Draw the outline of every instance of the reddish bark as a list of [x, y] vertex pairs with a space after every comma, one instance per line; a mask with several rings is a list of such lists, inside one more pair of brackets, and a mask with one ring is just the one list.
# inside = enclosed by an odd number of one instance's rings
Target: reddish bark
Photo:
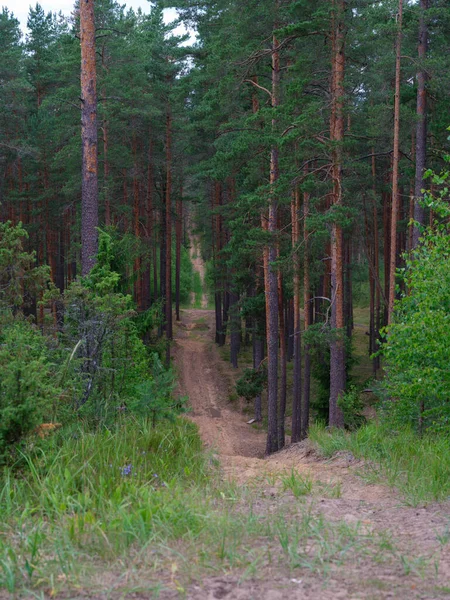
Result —
[[[329, 420], [330, 426], [343, 427], [343, 414], [338, 405], [338, 400], [345, 388], [346, 383], [344, 329], [345, 324], [344, 313], [343, 245], [342, 229], [335, 217], [332, 224], [331, 241], [331, 325], [337, 332], [330, 346], [330, 387]], [[342, 145], [344, 137], [344, 116], [343, 112], [344, 92], [345, 48], [345, 33], [343, 19], [345, 8], [345, 0], [333, 0], [332, 29], [332, 72], [331, 93], [332, 103], [330, 140], [334, 143], [332, 153], [332, 174], [333, 184], [332, 203], [334, 207], [342, 206]]]
[[[275, 188], [279, 175], [278, 147], [273, 144], [270, 155], [270, 185], [268, 231], [271, 236], [268, 246], [268, 255], [265, 259], [265, 288], [267, 308], [267, 343], [268, 365], [268, 431], [266, 449], [266, 453], [270, 454], [278, 450], [278, 318], [278, 285], [277, 270], [275, 266], [277, 255], [276, 241], [278, 214], [278, 200]], [[275, 35], [273, 35], [272, 58], [272, 107], [276, 109], [279, 104], [280, 63], [279, 54], [279, 43]], [[272, 130], [276, 130], [276, 119], [272, 118]]]
[[[138, 177], [137, 141], [136, 132], [134, 132], [133, 139], [133, 156], [134, 160], [133, 177], [133, 224], [134, 234], [137, 240], [140, 240], [141, 236], [140, 217], [140, 189]], [[141, 259], [139, 255], [135, 259], [133, 267], [134, 269], [134, 277], [135, 301], [138, 309], [142, 310], [143, 308], [142, 285], [141, 270]]]
[[98, 221], [98, 193], [97, 132], [97, 109], [96, 76], [95, 30], [94, 9], [94, 0], [81, 0], [80, 5], [81, 72], [82, 124], [82, 206], [81, 229], [82, 274], [87, 275], [95, 263], [98, 249], [98, 237], [97, 233]]
[[394, 108], [394, 130], [393, 147], [392, 170], [392, 196], [391, 219], [390, 254], [389, 267], [390, 275], [389, 282], [388, 325], [391, 321], [394, 307], [395, 297], [395, 285], [397, 250], [397, 228], [399, 209], [399, 192], [398, 188], [399, 174], [399, 137], [400, 115], [400, 94], [401, 60], [402, 27], [403, 5], [403, 0], [399, 0], [398, 18], [397, 23], [398, 28], [396, 44], [395, 79]]
[[[425, 186], [423, 176], [426, 166], [427, 134], [427, 91], [426, 87], [427, 79], [427, 73], [424, 64], [427, 55], [428, 41], [428, 30], [426, 20], [426, 12], [428, 8], [428, 0], [420, 0], [420, 13], [418, 55], [419, 70], [417, 74], [417, 107], [416, 112], [417, 116], [416, 133], [416, 157], [414, 203], [414, 220], [420, 224], [424, 224], [424, 210], [420, 203], [423, 198], [423, 194], [422, 190]], [[413, 227], [412, 246], [413, 249], [417, 247], [420, 235], [420, 231], [418, 227]]]
[[181, 261], [181, 248], [182, 238], [183, 216], [183, 204], [182, 200], [183, 192], [183, 188], [181, 185], [176, 204], [176, 259], [175, 276], [176, 280], [175, 284], [176, 304], [176, 320], [180, 322], [180, 283]]
[[291, 442], [299, 442], [301, 438], [301, 423], [302, 419], [301, 408], [302, 393], [301, 370], [301, 353], [300, 308], [300, 267], [299, 244], [300, 238], [299, 225], [300, 203], [300, 194], [297, 186], [292, 193], [291, 206], [292, 238], [293, 260], [293, 295], [294, 323], [294, 344], [293, 367], [293, 394], [292, 419]]
[[[309, 247], [309, 233], [307, 223], [309, 212], [309, 204], [310, 196], [309, 192], [304, 192], [303, 197], [303, 207], [304, 227], [303, 231], [304, 249], [304, 275], [303, 279], [304, 297], [304, 330], [306, 332], [312, 323], [312, 311], [313, 305], [311, 300], [310, 285]], [[305, 344], [304, 353], [304, 379], [303, 402], [303, 407], [301, 423], [301, 437], [305, 438], [308, 432], [309, 426], [310, 398], [311, 364], [310, 348], [309, 344]]]
[[167, 364], [170, 364], [170, 342], [173, 336], [172, 321], [172, 271], [171, 267], [172, 263], [172, 208], [171, 203], [172, 181], [172, 117], [170, 107], [168, 105], [166, 119], [166, 195], [165, 204], [166, 212], [165, 216], [166, 222], [166, 282], [165, 307], [166, 327], [167, 349]]

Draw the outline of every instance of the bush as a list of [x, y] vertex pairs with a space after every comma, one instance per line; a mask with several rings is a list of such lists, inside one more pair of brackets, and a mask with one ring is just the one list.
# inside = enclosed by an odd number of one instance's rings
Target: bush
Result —
[[408, 292], [397, 304], [393, 321], [382, 348], [386, 361], [386, 377], [383, 387], [388, 396], [385, 408], [389, 415], [400, 423], [408, 423], [417, 428], [423, 429], [429, 427], [437, 430], [444, 429], [450, 432], [450, 346], [448, 342], [450, 319], [450, 271], [448, 267], [450, 255], [450, 236], [443, 231], [436, 233], [429, 232], [424, 236], [422, 245], [413, 258], [407, 260], [407, 274]]
[[433, 177], [433, 183], [443, 186], [439, 197], [427, 196], [427, 203], [442, 222], [435, 221], [424, 233], [419, 247], [411, 258], [406, 257], [406, 267], [402, 273], [408, 289], [396, 306], [392, 324], [388, 329], [382, 351], [386, 360], [386, 376], [383, 387], [387, 399], [383, 406], [390, 420], [398, 424], [408, 424], [421, 432], [428, 428], [437, 431], [450, 432], [450, 346], [448, 342], [450, 319], [450, 242], [448, 190], [444, 183], [450, 179], [449, 171]]
[[175, 415], [185, 411], [185, 403], [184, 399], [173, 399], [173, 391], [176, 384], [175, 375], [171, 369], [167, 370], [162, 363], [158, 355], [154, 352], [151, 359], [152, 365], [152, 376], [138, 385], [136, 389], [136, 396], [128, 403], [127, 407], [132, 413], [145, 419], [150, 419], [154, 429], [158, 420], [165, 419], [173, 420]]
[[57, 383], [56, 368], [49, 358], [49, 351], [46, 345], [44, 336], [26, 321], [16, 321], [3, 328], [0, 337], [0, 461], [4, 461], [9, 450], [20, 441], [38, 425], [43, 422], [44, 416], [50, 417], [52, 403], [61, 396], [62, 390]]
[[236, 393], [248, 401], [250, 401], [261, 395], [267, 384], [267, 370], [262, 366], [259, 370], [248, 369], [250, 368], [245, 369], [243, 375], [238, 380], [236, 384]]
[[365, 423], [366, 419], [362, 413], [364, 409], [364, 404], [359, 392], [355, 386], [351, 386], [350, 389], [340, 396], [338, 400], [338, 405], [342, 410], [344, 417], [344, 422], [347, 429], [352, 430], [357, 429]]

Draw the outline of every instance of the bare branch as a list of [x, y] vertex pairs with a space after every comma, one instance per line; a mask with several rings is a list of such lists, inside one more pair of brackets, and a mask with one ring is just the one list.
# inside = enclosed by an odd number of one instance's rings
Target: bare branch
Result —
[[250, 83], [254, 85], [256, 87], [266, 92], [271, 98], [272, 94], [267, 88], [266, 88], [260, 85], [254, 81], [250, 79], [244, 79], [244, 82]]

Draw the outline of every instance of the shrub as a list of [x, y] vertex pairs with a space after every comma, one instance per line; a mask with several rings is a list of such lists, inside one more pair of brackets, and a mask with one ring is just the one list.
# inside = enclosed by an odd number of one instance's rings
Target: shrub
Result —
[[358, 428], [366, 422], [366, 419], [362, 413], [364, 409], [364, 404], [359, 392], [355, 386], [351, 386], [350, 389], [340, 396], [338, 400], [338, 405], [342, 410], [344, 417], [344, 422], [347, 429], [354, 430]]
[[245, 369], [243, 375], [238, 380], [236, 384], [236, 393], [248, 401], [250, 401], [261, 395], [267, 383], [267, 373], [265, 368], [261, 367], [259, 370]]
[[152, 376], [138, 385], [136, 389], [136, 395], [128, 402], [127, 407], [130, 411], [138, 416], [151, 420], [152, 426], [155, 427], [158, 420], [165, 419], [173, 420], [175, 415], [185, 411], [185, 403], [184, 399], [174, 399], [173, 392], [176, 384], [175, 375], [171, 369], [167, 370], [162, 363], [157, 353], [153, 353], [151, 360], [152, 365], [151, 370]]
[[450, 346], [448, 342], [450, 319], [450, 240], [448, 194], [446, 183], [450, 178], [449, 171], [433, 176], [433, 182], [443, 187], [436, 198], [428, 194], [426, 201], [437, 217], [433, 225], [425, 230], [420, 245], [411, 258], [406, 257], [406, 267], [402, 273], [408, 289], [396, 305], [392, 323], [388, 329], [382, 349], [386, 362], [386, 376], [383, 387], [387, 397], [384, 408], [390, 419], [399, 424], [408, 424], [421, 431], [427, 428], [437, 431], [450, 431]]
[[44, 336], [26, 321], [16, 321], [3, 328], [0, 337], [0, 461], [4, 461], [10, 448], [19, 442], [38, 425], [43, 422], [44, 416], [50, 417], [53, 402], [61, 395], [62, 391], [57, 382], [59, 378], [55, 377], [56, 367], [50, 360]]

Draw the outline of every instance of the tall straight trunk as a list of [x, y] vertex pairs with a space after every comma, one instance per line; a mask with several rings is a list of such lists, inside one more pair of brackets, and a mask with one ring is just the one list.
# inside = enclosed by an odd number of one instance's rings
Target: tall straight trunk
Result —
[[176, 203], [176, 255], [175, 278], [175, 284], [176, 320], [180, 322], [180, 281], [181, 259], [181, 246], [182, 238], [183, 216], [183, 204], [182, 202], [183, 188], [181, 185]]
[[[165, 190], [163, 190], [163, 204], [161, 208], [159, 222], [159, 250], [160, 248], [159, 264], [160, 297], [163, 303], [164, 317], [166, 316], [166, 285], [167, 281], [166, 274], [166, 265], [167, 267], [166, 254], [167, 247], [166, 238], [166, 229], [165, 206], [166, 199]], [[160, 332], [161, 336], [166, 327], [166, 322], [164, 319], [164, 323], [160, 328]]]
[[[259, 330], [258, 323], [257, 319], [255, 325], [255, 330], [253, 334], [253, 367], [255, 371], [258, 371], [264, 358], [264, 341], [263, 334]], [[254, 407], [254, 417], [256, 421], [262, 421], [262, 400], [261, 395], [255, 396]]]
[[158, 298], [158, 269], [157, 246], [157, 241], [158, 243], [156, 232], [158, 221], [158, 216], [155, 210], [153, 216], [153, 225], [154, 225], [153, 229], [152, 252], [153, 274], [153, 296], [156, 301]]
[[[65, 284], [65, 250], [64, 246], [65, 240], [65, 232], [64, 228], [58, 232], [57, 249], [57, 259], [55, 283], [61, 294], [64, 294]], [[61, 299], [56, 299], [55, 304], [56, 322], [58, 331], [62, 331], [64, 323], [64, 304]]]
[[[134, 132], [133, 139], [133, 157], [134, 161], [133, 176], [133, 223], [134, 235], [137, 240], [139, 240], [141, 236], [140, 217], [140, 189], [138, 177], [137, 146], [136, 132]], [[141, 256], [136, 256], [134, 263], [134, 278], [135, 300], [137, 307], [141, 310], [143, 309], [142, 288], [141, 263]]]
[[[378, 211], [376, 197], [376, 162], [374, 152], [372, 152], [372, 169], [373, 191], [373, 198], [372, 202], [373, 210], [373, 220], [374, 242], [373, 248], [374, 270], [375, 300], [374, 331], [374, 350], [377, 352], [378, 348], [379, 332], [381, 327], [381, 288], [379, 272], [379, 255], [380, 251], [379, 246], [378, 215]], [[373, 360], [374, 375], [376, 376], [377, 372], [380, 367], [380, 359], [378, 355]]]
[[345, 268], [345, 299], [344, 297], [345, 314], [346, 334], [348, 338], [351, 338], [353, 330], [353, 305], [352, 282], [352, 246], [351, 239], [344, 240]]
[[171, 267], [172, 261], [172, 211], [171, 202], [172, 180], [172, 119], [170, 107], [168, 106], [166, 121], [166, 208], [166, 277], [166, 324], [167, 352], [167, 364], [170, 364], [170, 341], [173, 337], [172, 324], [172, 292], [171, 288], [172, 282], [172, 271]]
[[[271, 236], [268, 246], [268, 253], [265, 268], [265, 288], [267, 307], [267, 338], [268, 360], [268, 430], [266, 448], [266, 453], [270, 454], [278, 450], [278, 285], [277, 270], [275, 266], [277, 255], [277, 248], [276, 244], [278, 203], [275, 187], [279, 176], [279, 164], [278, 147], [274, 144], [271, 149], [270, 158], [270, 185], [268, 231]], [[272, 51], [272, 106], [275, 110], [279, 104], [280, 59], [279, 54], [279, 43], [274, 33]], [[275, 133], [276, 125], [276, 119], [272, 118], [272, 129]]]
[[226, 272], [224, 272], [221, 286], [222, 288], [223, 305], [222, 316], [222, 330], [220, 334], [220, 341], [219, 345], [224, 346], [226, 342], [226, 337], [228, 325], [229, 317], [230, 297], [230, 293], [228, 289], [228, 282]]
[[286, 324], [287, 350], [287, 361], [290, 362], [293, 360], [294, 352], [294, 302], [292, 298], [287, 304], [286, 313]]
[[[419, 31], [418, 56], [419, 70], [417, 74], [417, 107], [416, 112], [417, 116], [416, 133], [416, 155], [415, 178], [414, 205], [414, 220], [420, 224], [424, 224], [424, 210], [420, 203], [423, 198], [422, 190], [424, 186], [423, 176], [426, 166], [427, 136], [427, 92], [426, 88], [427, 78], [427, 74], [424, 63], [427, 55], [428, 41], [428, 30], [426, 20], [426, 14], [429, 0], [420, 0], [420, 14]], [[413, 231], [412, 248], [416, 248], [418, 244], [420, 235], [420, 231], [418, 227], [414, 227]]]
[[215, 287], [215, 304], [216, 326], [216, 343], [222, 347], [225, 343], [225, 335], [226, 321], [224, 321], [225, 313], [225, 296], [223, 288], [221, 258], [222, 238], [223, 234], [221, 224], [221, 216], [218, 210], [221, 204], [222, 190], [220, 181], [215, 181], [212, 194], [212, 220], [213, 242], [213, 256], [216, 274]]
[[229, 295], [230, 299], [230, 361], [233, 367], [234, 368], [238, 368], [238, 356], [240, 349], [240, 337], [241, 333], [239, 309], [238, 302], [240, 297], [232, 290]]
[[287, 385], [287, 366], [286, 343], [285, 330], [284, 307], [283, 283], [281, 271], [278, 271], [278, 297], [279, 319], [279, 329], [280, 349], [279, 353], [280, 371], [280, 376], [279, 397], [278, 402], [279, 406], [278, 423], [278, 448], [280, 449], [285, 446], [285, 419], [286, 407]]
[[398, 18], [397, 25], [398, 29], [397, 33], [396, 48], [395, 73], [394, 114], [394, 129], [393, 148], [392, 171], [392, 196], [391, 219], [390, 254], [389, 267], [390, 271], [389, 286], [388, 317], [388, 325], [391, 322], [393, 313], [395, 298], [395, 284], [397, 253], [397, 228], [399, 209], [399, 193], [398, 189], [399, 173], [399, 138], [400, 116], [400, 93], [401, 59], [402, 27], [403, 5], [403, 0], [399, 0]]
[[[303, 236], [304, 244], [304, 265], [303, 280], [304, 296], [303, 300], [304, 310], [304, 330], [306, 333], [312, 322], [312, 313], [313, 305], [311, 300], [310, 287], [309, 243], [309, 233], [307, 223], [309, 216], [309, 203], [310, 197], [309, 192], [304, 192], [303, 197], [303, 214], [304, 220]], [[311, 366], [311, 361], [310, 348], [309, 344], [305, 344], [304, 353], [304, 378], [303, 401], [303, 406], [301, 428], [301, 437], [305, 438], [308, 432], [309, 426], [310, 398]]]
[[387, 192], [383, 192], [383, 229], [384, 251], [383, 255], [384, 273], [384, 291], [386, 302], [384, 306], [383, 325], [386, 325], [388, 320], [389, 285], [390, 277], [390, 243], [391, 231], [390, 224], [391, 210], [390, 203], [391, 197]]
[[105, 225], [107, 226], [111, 225], [111, 208], [110, 195], [109, 184], [110, 172], [109, 157], [108, 153], [109, 149], [108, 144], [109, 141], [108, 136], [109, 133], [108, 128], [108, 121], [104, 118], [103, 125], [103, 172], [104, 180], [103, 184], [104, 192], [105, 218]]
[[[334, 220], [332, 225], [331, 238], [331, 326], [336, 332], [330, 346], [330, 381], [329, 422], [330, 426], [343, 427], [344, 423], [342, 410], [338, 407], [338, 400], [345, 389], [346, 381], [344, 330], [345, 323], [344, 314], [343, 239], [341, 226]], [[345, 52], [345, 33], [343, 20], [345, 8], [345, 0], [333, 0], [332, 39], [333, 54], [332, 59], [332, 80], [331, 89], [332, 107], [330, 140], [334, 143], [332, 154], [332, 169], [333, 189], [332, 200], [333, 206], [338, 207], [342, 205], [342, 145], [344, 137], [344, 117], [343, 112], [344, 90]]]
[[293, 373], [293, 394], [292, 417], [291, 442], [298, 442], [301, 438], [301, 425], [302, 417], [301, 412], [302, 392], [301, 369], [302, 365], [301, 360], [300, 301], [300, 268], [299, 243], [300, 239], [299, 228], [300, 192], [297, 186], [292, 193], [291, 206], [292, 236], [293, 260], [293, 288], [294, 338]]
[[82, 205], [81, 228], [82, 275], [87, 275], [95, 263], [98, 250], [98, 176], [97, 141], [97, 109], [96, 76], [95, 30], [94, 7], [94, 0], [83, 0], [80, 4], [81, 75], [81, 96], [82, 100], [81, 115], [82, 127], [81, 131], [82, 143]]
[[[374, 264], [374, 239], [371, 238], [370, 231], [368, 213], [365, 202], [364, 200], [365, 239], [368, 265], [369, 289], [369, 342], [368, 353], [370, 357], [375, 352], [376, 344], [375, 310], [375, 292], [376, 286]], [[372, 364], [374, 378], [376, 375], [376, 366], [374, 360]], [[375, 228], [375, 221], [373, 225]]]
[[128, 173], [126, 168], [122, 168], [122, 193], [123, 219], [123, 231], [124, 233], [128, 232], [128, 224], [129, 226], [128, 219], [128, 186], [127, 181]]
[[154, 243], [153, 238], [153, 185], [152, 142], [149, 135], [148, 163], [147, 168], [147, 188], [145, 206], [145, 239], [147, 250], [147, 256], [145, 262], [145, 267], [143, 273], [143, 288], [142, 292], [143, 296], [143, 308], [148, 309], [151, 305], [152, 300], [151, 279], [152, 248]]

